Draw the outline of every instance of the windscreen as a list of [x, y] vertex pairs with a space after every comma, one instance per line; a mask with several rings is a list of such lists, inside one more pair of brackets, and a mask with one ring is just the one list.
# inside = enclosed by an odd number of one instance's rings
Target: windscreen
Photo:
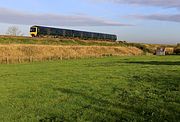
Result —
[[31, 27], [30, 32], [36, 32], [36, 28], [32, 28]]

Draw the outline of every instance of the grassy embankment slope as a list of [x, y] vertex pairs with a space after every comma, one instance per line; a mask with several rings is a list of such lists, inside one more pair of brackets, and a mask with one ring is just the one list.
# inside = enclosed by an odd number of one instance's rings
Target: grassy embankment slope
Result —
[[41, 121], [68, 121], [72, 122], [77, 121], [105, 121], [109, 122], [122, 121], [160, 121], [160, 122], [164, 121], [175, 122], [179, 121], [180, 109], [180, 82], [179, 84], [180, 76], [180, 56], [167, 56], [163, 57], [151, 56], [142, 56], [140, 57], [110, 57], [98, 59], [85, 59], [62, 61], [53, 61], [40, 63], [16, 64], [7, 65], [3, 64], [0, 65], [0, 111], [0, 120], [7, 122], [18, 121], [16, 122]]
[[143, 50], [145, 52], [154, 53], [157, 47], [167, 47], [173, 49], [176, 45], [155, 44], [151, 44], [135, 43], [121, 43], [111, 42], [103, 41], [85, 40], [76, 39], [58, 38], [38, 38], [24, 37], [20, 37], [4, 36], [0, 36], [0, 44], [25, 44], [48, 45], [71, 45], [92, 46], [125, 46], [123, 47], [131, 46], [136, 47]]
[[66, 59], [90, 57], [114, 56], [135, 55], [143, 55], [144, 53], [142, 50], [134, 46], [132, 46], [126, 43], [107, 42], [95, 41], [88, 41], [76, 39], [52, 38], [40, 38], [16, 37], [0, 36], [0, 63], [14, 63], [28, 61], [33, 61], [37, 60], [40, 61], [44, 60], [61, 59]]
[[150, 54], [155, 54], [155, 53], [157, 49], [157, 48], [162, 47], [164, 47], [166, 51], [167, 56], [168, 55], [170, 55], [174, 54], [174, 49], [176, 46], [177, 45], [163, 44], [147, 44], [143, 43], [145, 44], [141, 43], [129, 43], [128, 45], [134, 46], [138, 48], [143, 50], [145, 52], [152, 53]]
[[143, 55], [143, 51], [135, 47], [131, 47], [103, 46], [65, 46], [39, 45], [26, 45], [22, 44], [20, 45], [0, 45], [0, 63], [21, 63], [26, 61], [27, 62], [37, 61], [52, 60], [72, 59], [75, 58], [89, 58], [94, 57], [113, 56], [126, 56], [139, 55]]
[[0, 36], [0, 44], [28, 44], [45, 45], [73, 45], [90, 46], [127, 46], [127, 45], [123, 43], [119, 43], [118, 45], [118, 43], [103, 41], [84, 40], [67, 38], [36, 38], [26, 37], [4, 36]]

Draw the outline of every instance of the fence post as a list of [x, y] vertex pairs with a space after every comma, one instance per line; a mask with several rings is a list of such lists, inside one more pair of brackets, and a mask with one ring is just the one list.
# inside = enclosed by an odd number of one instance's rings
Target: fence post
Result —
[[49, 58], [49, 62], [51, 59], [51, 55]]
[[20, 57], [18, 57], [18, 63], [21, 63]]
[[9, 59], [10, 58], [6, 57], [6, 63], [9, 64]]
[[29, 57], [29, 62], [32, 62], [32, 56]]

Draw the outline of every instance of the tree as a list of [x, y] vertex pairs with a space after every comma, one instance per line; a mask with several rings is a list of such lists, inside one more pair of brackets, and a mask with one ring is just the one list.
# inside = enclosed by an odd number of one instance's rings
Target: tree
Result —
[[15, 26], [10, 26], [7, 31], [6, 33], [7, 35], [16, 36], [22, 36], [23, 34], [19, 28]]

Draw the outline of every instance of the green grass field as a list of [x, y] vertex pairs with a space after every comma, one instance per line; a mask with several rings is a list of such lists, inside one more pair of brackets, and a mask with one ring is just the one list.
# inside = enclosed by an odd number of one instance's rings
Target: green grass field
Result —
[[7, 65], [3, 64], [0, 65], [0, 121], [5, 122], [34, 122], [38, 121], [43, 122], [60, 122], [65, 121], [76, 122], [93, 121], [91, 122], [101, 121], [105, 122], [126, 121], [160, 121], [160, 122], [164, 121], [175, 122], [179, 121], [180, 115], [180, 56], [166, 56], [162, 57], [150, 56], [143, 56], [141, 57], [112, 57], [96, 59], [65, 60], [61, 61], [37, 62], [29, 64], [11, 64]]

